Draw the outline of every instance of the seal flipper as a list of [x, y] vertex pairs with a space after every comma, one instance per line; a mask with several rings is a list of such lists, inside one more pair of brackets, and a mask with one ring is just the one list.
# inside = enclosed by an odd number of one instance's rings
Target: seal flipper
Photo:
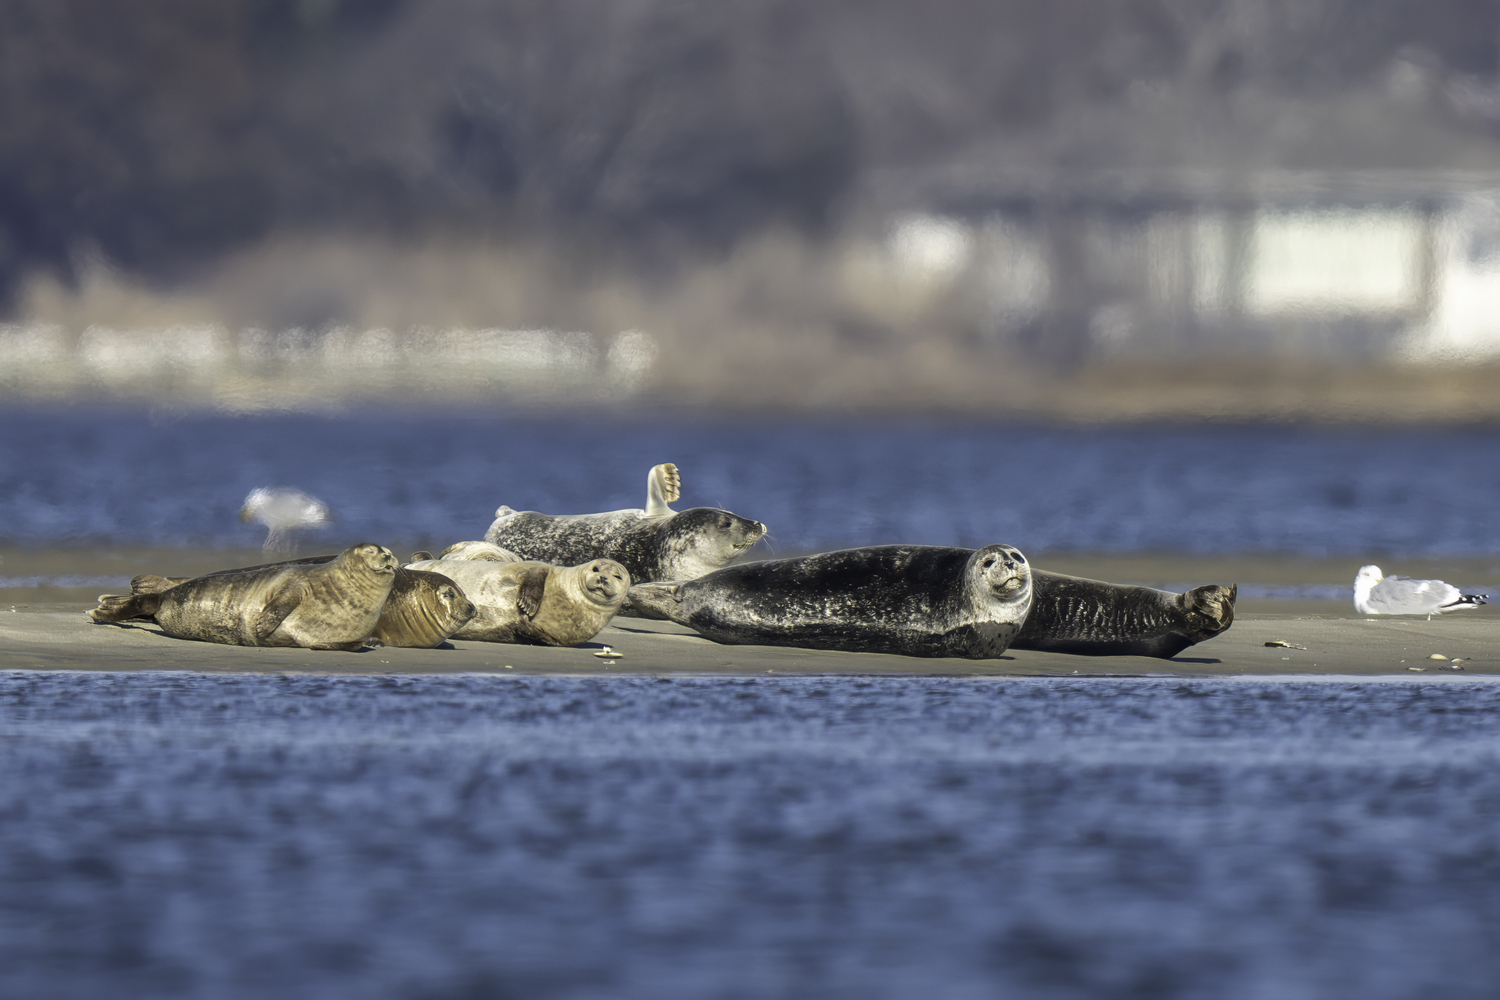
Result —
[[1225, 630], [1232, 624], [1234, 617], [1234, 605], [1237, 598], [1237, 583], [1227, 588], [1219, 585], [1205, 585], [1185, 592], [1181, 597], [1181, 605], [1189, 616], [1189, 621], [1196, 625], [1204, 619], [1201, 635], [1195, 642], [1211, 637]]
[[133, 594], [128, 597], [102, 595], [98, 598], [99, 606], [88, 613], [95, 622], [117, 622], [140, 618], [145, 619], [153, 618], [160, 606], [160, 595], [154, 594]]
[[645, 512], [648, 517], [666, 516], [676, 513], [667, 505], [680, 498], [681, 479], [675, 464], [665, 463], [654, 466], [648, 474], [648, 499]]
[[408, 562], [413, 563], [421, 561], [433, 560], [434, 556], [431, 552], [424, 550], [419, 550], [412, 553]]
[[158, 594], [178, 585], [190, 581], [191, 577], [175, 578], [169, 578], [151, 574], [143, 574], [132, 578], [130, 584], [133, 595], [148, 594]]
[[679, 606], [682, 600], [682, 582], [649, 582], [630, 586], [628, 603], [637, 617], [650, 619], [680, 621], [680, 611]]
[[540, 609], [547, 579], [551, 571], [544, 567], [533, 567], [525, 572], [519, 581], [516, 604], [518, 609], [526, 619], [533, 619]]
[[256, 640], [262, 644], [279, 628], [282, 623], [300, 604], [304, 595], [304, 588], [299, 582], [285, 587], [269, 600], [255, 620], [253, 627], [253, 633]]

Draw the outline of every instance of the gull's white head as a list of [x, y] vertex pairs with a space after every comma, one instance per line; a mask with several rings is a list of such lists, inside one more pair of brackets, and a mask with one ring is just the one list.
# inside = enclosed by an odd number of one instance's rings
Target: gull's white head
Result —
[[264, 546], [266, 550], [277, 550], [284, 545], [288, 532], [324, 524], [330, 520], [330, 511], [324, 503], [298, 490], [281, 488], [274, 489], [260, 488], [252, 491], [246, 498], [240, 512], [240, 519], [246, 524], [257, 520], [270, 530]]
[[1379, 567], [1375, 565], [1365, 565], [1359, 569], [1354, 581], [1354, 596], [1357, 603], [1367, 600], [1373, 588], [1383, 580], [1383, 575]]

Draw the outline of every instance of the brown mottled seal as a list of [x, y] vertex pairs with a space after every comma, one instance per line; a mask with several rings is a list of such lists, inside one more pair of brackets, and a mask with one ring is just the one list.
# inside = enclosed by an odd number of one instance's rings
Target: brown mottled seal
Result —
[[994, 658], [1005, 651], [1020, 630], [1032, 600], [1030, 572], [1024, 556], [1010, 545], [993, 545], [977, 550], [951, 547], [884, 545], [730, 566], [690, 581], [639, 584], [631, 589], [631, 600], [641, 614], [686, 624], [713, 641], [729, 644], [761, 644], [932, 657]]
[[458, 583], [477, 607], [476, 617], [455, 634], [453, 638], [540, 645], [571, 646], [588, 640], [605, 627], [623, 602], [631, 584], [626, 568], [611, 560], [597, 559], [574, 567], [560, 567], [536, 561], [505, 563], [486, 560], [432, 560], [414, 564], [410, 567], [437, 571]]
[[1181, 594], [1138, 586], [1117, 585], [1032, 569], [1033, 598], [1031, 611], [1012, 648], [1094, 655], [1137, 655], [1170, 658], [1188, 647], [1224, 632], [1231, 625], [1238, 586], [1206, 585]]
[[90, 615], [95, 621], [110, 622], [140, 617], [153, 618], [166, 634], [180, 638], [252, 646], [298, 646], [317, 649], [357, 650], [374, 631], [395, 580], [397, 561], [388, 549], [367, 542], [350, 547], [327, 563], [286, 563], [195, 578], [155, 593], [137, 593], [127, 597], [104, 595]]
[[757, 542], [767, 531], [763, 524], [715, 508], [695, 508], [675, 513], [667, 504], [679, 497], [681, 480], [674, 464], [653, 466], [648, 475], [648, 500], [646, 508], [580, 515], [552, 515], [501, 506], [484, 539], [524, 558], [561, 565], [574, 565], [596, 559], [612, 559], [622, 564], [635, 582], [692, 579], [725, 565]]
[[[371, 637], [387, 647], [433, 648], [440, 645], [474, 617], [477, 610], [454, 581], [437, 573], [398, 567], [393, 584]], [[131, 579], [132, 595], [159, 593], [193, 579], [142, 575]], [[276, 566], [325, 564], [338, 557], [330, 555], [313, 557], [239, 570], [218, 571], [210, 576], [267, 569]]]

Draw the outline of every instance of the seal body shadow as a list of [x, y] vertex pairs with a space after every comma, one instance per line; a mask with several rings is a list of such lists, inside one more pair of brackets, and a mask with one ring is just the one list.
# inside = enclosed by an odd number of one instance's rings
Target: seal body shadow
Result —
[[1013, 648], [1091, 655], [1136, 655], [1169, 658], [1230, 628], [1238, 587], [1204, 586], [1180, 594], [1146, 587], [1111, 584], [1032, 569], [1033, 599], [1030, 613]]
[[434, 560], [411, 564], [409, 568], [435, 571], [456, 581], [476, 606], [476, 616], [453, 635], [454, 639], [570, 647], [586, 641], [603, 629], [621, 606], [629, 589], [630, 577], [622, 565], [610, 560], [593, 560], [573, 567], [561, 567], [538, 561], [504, 562], [481, 560]]
[[1030, 570], [1022, 553], [1007, 545], [993, 545], [977, 550], [950, 547], [889, 545], [837, 551], [811, 556], [749, 563], [723, 568], [692, 581], [640, 584], [631, 589], [631, 600], [645, 617], [665, 618], [693, 628], [709, 639], [725, 644], [756, 644], [930, 657], [992, 658], [1004, 652], [1021, 629], [1031, 602]]
[[137, 592], [127, 598], [102, 596], [98, 607], [89, 614], [102, 623], [150, 616], [168, 636], [246, 646], [296, 646], [308, 648], [353, 650], [361, 647], [374, 630], [395, 579], [396, 561], [388, 549], [366, 542], [350, 548], [326, 562], [316, 564], [284, 563], [193, 578], [155, 593]]

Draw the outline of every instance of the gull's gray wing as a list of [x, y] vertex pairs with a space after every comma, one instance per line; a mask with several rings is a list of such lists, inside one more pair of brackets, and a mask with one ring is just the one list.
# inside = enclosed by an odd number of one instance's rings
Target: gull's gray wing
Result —
[[1370, 604], [1378, 613], [1391, 614], [1430, 614], [1462, 597], [1457, 588], [1440, 580], [1420, 580], [1399, 576], [1389, 576], [1377, 583], [1371, 591]]

